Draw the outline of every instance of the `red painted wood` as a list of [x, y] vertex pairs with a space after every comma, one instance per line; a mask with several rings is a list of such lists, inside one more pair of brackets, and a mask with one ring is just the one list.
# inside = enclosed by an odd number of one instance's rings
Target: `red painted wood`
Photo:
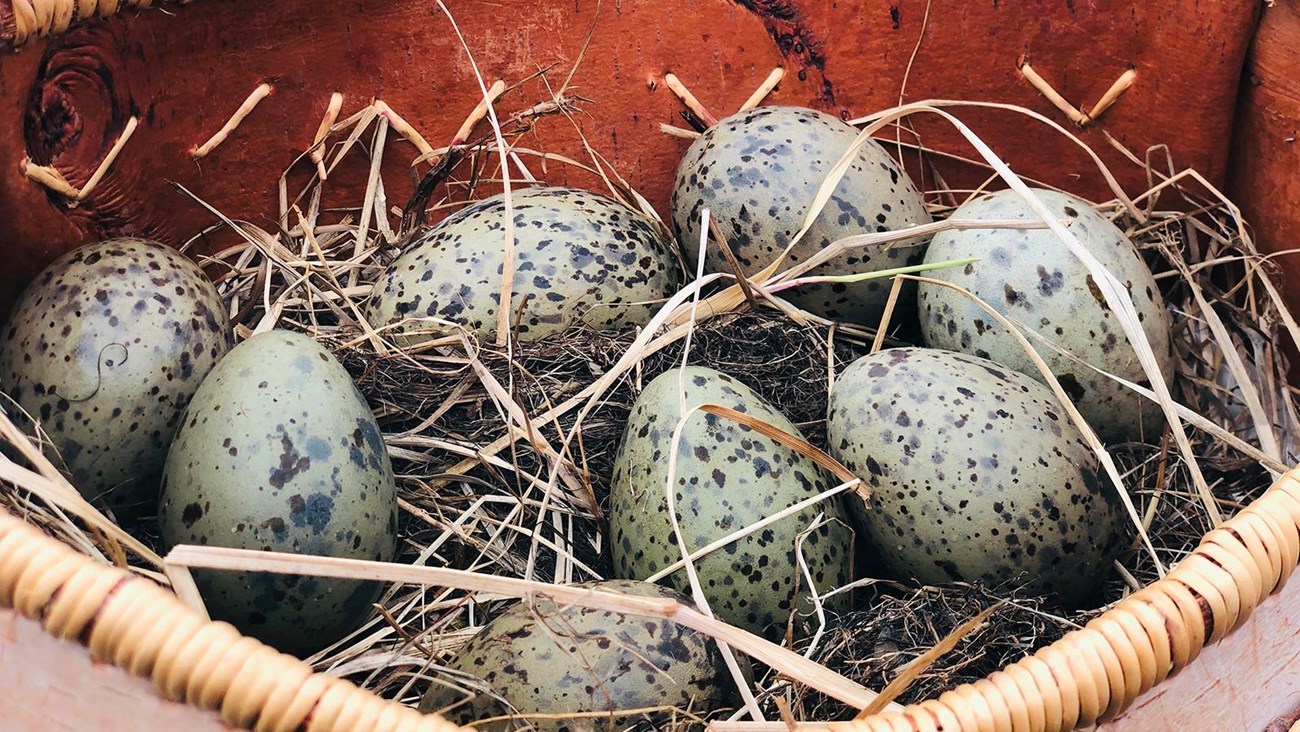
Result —
[[[780, 63], [791, 73], [771, 102], [817, 106], [837, 114], [862, 115], [904, 99], [961, 98], [1018, 103], [1063, 118], [1019, 77], [1016, 60], [1023, 55], [1069, 99], [1086, 109], [1130, 65], [1139, 69], [1138, 83], [1103, 119], [1113, 134], [1134, 149], [1168, 143], [1181, 165], [1194, 165], [1214, 180], [1222, 180], [1239, 72], [1255, 19], [1256, 0], [1203, 3], [1138, 3], [1097, 0], [934, 2], [915, 0], [857, 3], [826, 0], [603, 0], [573, 0], [503, 3], [470, 0], [450, 4], [486, 77], [514, 81], [548, 63], [572, 64], [594, 19], [597, 28], [572, 91], [595, 100], [578, 119], [591, 142], [657, 206], [665, 207], [676, 161], [685, 143], [658, 133], [659, 122], [678, 122], [679, 103], [661, 86], [652, 91], [646, 81], [672, 69], [718, 114], [730, 112]], [[419, 0], [361, 0], [331, 5], [295, 0], [202, 0], [163, 12], [148, 11], [93, 24], [4, 58], [0, 74], [0, 212], [6, 266], [0, 268], [0, 309], [43, 264], [78, 243], [110, 235], [143, 233], [175, 244], [213, 219], [166, 185], [174, 178], [232, 216], [262, 221], [276, 210], [276, 179], [310, 141], [331, 91], [346, 93], [345, 113], [380, 95], [438, 146], [447, 141], [479, 94], [464, 53], [437, 5]], [[1086, 158], [1049, 131], [1003, 113], [963, 113], [1019, 170], [1092, 196], [1107, 195]], [[116, 166], [86, 203], [71, 211], [17, 172], [24, 153], [63, 172], [76, 186], [84, 183], [133, 113], [143, 122]], [[187, 153], [216, 130], [253, 88], [266, 79], [277, 89], [220, 149], [196, 166]], [[567, 121], [546, 119], [529, 142], [536, 147], [579, 157], [582, 148]], [[1145, 187], [1144, 177], [1107, 148], [1097, 131], [1085, 134], [1135, 191]], [[341, 171], [333, 188], [339, 203], [360, 201], [365, 171]], [[545, 94], [537, 83], [503, 100], [506, 110], [535, 103]], [[968, 154], [949, 131], [923, 123], [927, 141]], [[408, 192], [395, 154], [388, 200], [401, 203]]]
[[[1300, 247], [1300, 206], [1300, 117], [1300, 9], [1291, 3], [1278, 3], [1264, 13], [1248, 62], [1241, 93], [1232, 151], [1232, 167], [1228, 183], [1230, 196], [1238, 203], [1251, 226], [1255, 242], [1262, 252], [1277, 254], [1272, 260], [1281, 268], [1285, 279], [1282, 291], [1293, 313], [1300, 313], [1300, 253], [1279, 254]], [[1293, 370], [1294, 380], [1300, 379], [1300, 366]], [[1295, 355], [1294, 344], [1287, 343]]]

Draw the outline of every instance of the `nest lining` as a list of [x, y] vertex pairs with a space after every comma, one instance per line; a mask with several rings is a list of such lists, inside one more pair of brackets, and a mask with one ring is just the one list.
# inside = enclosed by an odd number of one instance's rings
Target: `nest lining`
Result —
[[[339, 210], [320, 205], [327, 182], [310, 179], [290, 207], [281, 209], [274, 232], [223, 217], [204, 237], [237, 232], [239, 241], [208, 261], [243, 337], [271, 326], [299, 330], [317, 337], [339, 357], [380, 419], [399, 477], [402, 548], [400, 560], [561, 583], [603, 578], [610, 571], [603, 514], [622, 427], [641, 384], [682, 362], [683, 341], [643, 354], [577, 424], [576, 408], [533, 424], [548, 445], [559, 447], [582, 489], [556, 495], [546, 490], [555, 461], [528, 440], [504, 440], [510, 419], [482, 374], [469, 367], [475, 359], [525, 413], [536, 419], [579, 395], [630, 353], [639, 333], [574, 330], [539, 343], [516, 343], [507, 351], [490, 344], [401, 352], [360, 320], [369, 283], [410, 233], [371, 201]], [[1108, 207], [1154, 266], [1174, 315], [1178, 370], [1172, 385], [1175, 398], [1221, 429], [1257, 447], [1266, 431], [1294, 458], [1295, 404], [1278, 344], [1286, 335], [1276, 299], [1261, 282], [1269, 273], [1227, 201], [1207, 198], [1188, 187], [1161, 182], [1154, 187], [1195, 213], [1151, 209], [1143, 222], [1118, 202]], [[871, 688], [882, 689], [900, 668], [982, 610], [998, 606], [988, 619], [918, 677], [898, 700], [916, 701], [981, 677], [1045, 644], [1104, 609], [1059, 616], [1013, 588], [924, 587], [878, 582], [857, 590], [856, 611], [830, 619], [810, 653], [814, 660]], [[1269, 486], [1268, 465], [1212, 432], [1191, 429], [1195, 468], [1164, 433], [1112, 449], [1156, 551], [1156, 559], [1134, 545], [1106, 588], [1106, 605], [1161, 576], [1155, 559], [1167, 566], [1186, 554], [1213, 525], [1192, 473], [1203, 475], [1221, 512], [1228, 516]], [[816, 323], [795, 324], [785, 312], [741, 307], [695, 327], [688, 362], [717, 368], [746, 383], [799, 426], [813, 444], [823, 445], [828, 374], [872, 349], [871, 331]], [[312, 659], [318, 669], [339, 673], [389, 698], [412, 703], [450, 656], [502, 602], [438, 588], [393, 587], [368, 627]], [[481, 138], [434, 162], [400, 219], [404, 223], [454, 208], [501, 177], [490, 140]], [[19, 485], [4, 484], [2, 504], [81, 550], [121, 562], [125, 555], [117, 544]], [[773, 717], [777, 698], [788, 701], [799, 720], [847, 719], [857, 711], [776, 673], [758, 673], [754, 693]], [[519, 153], [530, 128], [547, 114], [568, 117], [576, 102], [566, 99], [521, 110], [504, 132]], [[1253, 388], [1268, 404], [1270, 423], [1263, 430], [1245, 406], [1240, 382], [1224, 359], [1229, 348], [1252, 368]], [[612, 195], [645, 210], [644, 202], [593, 153], [585, 169], [603, 171]], [[958, 191], [930, 194], [940, 216], [959, 202]], [[359, 143], [335, 151], [375, 159], [391, 153]], [[885, 343], [907, 342], [910, 328], [895, 322]], [[1226, 328], [1229, 344], [1208, 323], [1206, 303]], [[357, 221], [361, 211], [372, 211], [381, 225]], [[147, 525], [133, 528], [155, 547]], [[357, 130], [335, 129], [339, 139]]]

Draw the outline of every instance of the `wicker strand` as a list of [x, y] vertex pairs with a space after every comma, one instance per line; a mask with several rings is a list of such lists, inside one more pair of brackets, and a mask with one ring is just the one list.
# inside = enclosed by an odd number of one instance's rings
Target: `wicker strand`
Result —
[[203, 619], [161, 587], [119, 569], [98, 564], [0, 509], [0, 604], [41, 623], [51, 635], [83, 643], [100, 660], [109, 661], [137, 676], [150, 677], [163, 696], [221, 713], [224, 722], [237, 728], [284, 732], [302, 729], [446, 732], [462, 729], [435, 715], [423, 715], [398, 703], [388, 702], [341, 679], [313, 673], [308, 664], [241, 635], [230, 625]]
[[1206, 645], [1216, 643], [1241, 625], [1260, 602], [1280, 589], [1300, 562], [1300, 472], [1299, 468], [1281, 477], [1266, 494], [1203, 538], [1198, 548], [1161, 580], [1128, 597], [1084, 627], [978, 683], [960, 686], [940, 697], [890, 713], [836, 726], [845, 731], [892, 730], [959, 732], [1059, 732], [1114, 718], [1155, 685], [1190, 664]]
[[[75, 22], [83, 21], [93, 16], [108, 18], [123, 9], [143, 9], [153, 5], [155, 0], [12, 0], [12, 10], [13, 22], [11, 47], [18, 48], [33, 39], [66, 32]], [[191, 0], [172, 0], [177, 4], [185, 4]]]

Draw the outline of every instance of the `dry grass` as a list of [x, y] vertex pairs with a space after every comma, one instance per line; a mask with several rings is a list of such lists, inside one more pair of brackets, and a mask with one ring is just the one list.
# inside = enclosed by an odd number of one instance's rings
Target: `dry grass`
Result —
[[[397, 148], [384, 145], [390, 119], [371, 105], [334, 124], [282, 180], [281, 208], [266, 228], [220, 216], [206, 236], [235, 233], [240, 241], [207, 262], [243, 337], [274, 327], [309, 332], [338, 355], [379, 417], [399, 478], [403, 564], [456, 568], [480, 575], [562, 584], [606, 577], [610, 569], [603, 514], [622, 426], [642, 383], [685, 361], [717, 367], [749, 385], [794, 421], [814, 445], [823, 446], [828, 380], [836, 368], [872, 349], [874, 330], [826, 323], [806, 312], [752, 307], [757, 293], [791, 284], [807, 270], [776, 264], [746, 288], [725, 277], [702, 278], [664, 307], [645, 331], [597, 333], [576, 329], [542, 343], [477, 344], [458, 338], [407, 352], [373, 330], [361, 316], [371, 283], [421, 221], [492, 193], [510, 176], [516, 187], [546, 180], [539, 153], [526, 146], [533, 125], [571, 123], [583, 102], [565, 86], [539, 104], [509, 113], [492, 109], [493, 133], [452, 135], [453, 144], [416, 160], [422, 179], [414, 199], [398, 211], [385, 199], [380, 163]], [[1147, 552], [1135, 545], [1107, 588], [1107, 603], [1158, 577], [1216, 523], [1265, 489], [1278, 468], [1295, 462], [1297, 418], [1278, 344], [1295, 334], [1280, 308], [1268, 261], [1257, 254], [1234, 207], [1193, 174], [1166, 175], [1132, 156], [1149, 171], [1151, 192], [1100, 204], [1138, 244], [1158, 274], [1174, 316], [1178, 369], [1166, 405], [1187, 427], [1104, 452], [1150, 543]], [[975, 679], [1054, 639], [1091, 613], [1058, 618], [1012, 588], [909, 587], [883, 582], [857, 588], [861, 610], [829, 621], [824, 634], [800, 652], [868, 688], [881, 689], [908, 663], [979, 612], [1011, 598], [905, 690], [902, 700], [916, 700]], [[448, 676], [442, 665], [504, 601], [501, 595], [402, 583], [389, 589], [375, 618], [350, 638], [310, 660], [402, 703], [414, 703], [431, 678]], [[120, 562], [128, 555], [14, 472], [0, 491], [2, 505], [90, 554]], [[787, 700], [799, 720], [850, 718], [856, 710], [802, 684], [760, 672], [748, 694], [769, 718], [776, 718], [776, 699]], [[346, 209], [324, 208], [329, 181], [317, 175], [316, 159], [327, 173], [349, 156], [361, 156], [372, 173], [365, 199]], [[545, 165], [577, 167], [608, 182], [608, 193], [653, 215], [641, 198], [589, 146], [582, 161], [550, 154]], [[865, 136], [916, 113], [960, 114], [960, 104], [938, 103], [900, 107], [869, 119]], [[968, 192], [931, 192], [933, 209], [942, 219]], [[915, 334], [901, 314], [883, 344], [905, 343]], [[900, 233], [840, 245], [867, 246], [916, 234]], [[985, 155], [985, 162], [1010, 186], [1009, 169]], [[831, 175], [809, 222], [838, 178]], [[291, 198], [288, 183], [310, 176]]]

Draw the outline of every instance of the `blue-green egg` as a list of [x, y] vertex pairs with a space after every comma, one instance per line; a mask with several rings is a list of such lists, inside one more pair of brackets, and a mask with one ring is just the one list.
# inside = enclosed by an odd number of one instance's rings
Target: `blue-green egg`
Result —
[[[345, 369], [329, 352], [308, 336], [277, 329], [254, 336], [232, 350], [211, 372], [196, 392], [167, 457], [159, 516], [165, 545], [191, 544], [386, 561], [395, 555], [397, 513], [393, 470], [376, 420]], [[210, 615], [284, 651], [308, 654], [348, 634], [366, 618], [381, 587], [377, 583], [275, 574], [200, 570], [194, 575]]]

